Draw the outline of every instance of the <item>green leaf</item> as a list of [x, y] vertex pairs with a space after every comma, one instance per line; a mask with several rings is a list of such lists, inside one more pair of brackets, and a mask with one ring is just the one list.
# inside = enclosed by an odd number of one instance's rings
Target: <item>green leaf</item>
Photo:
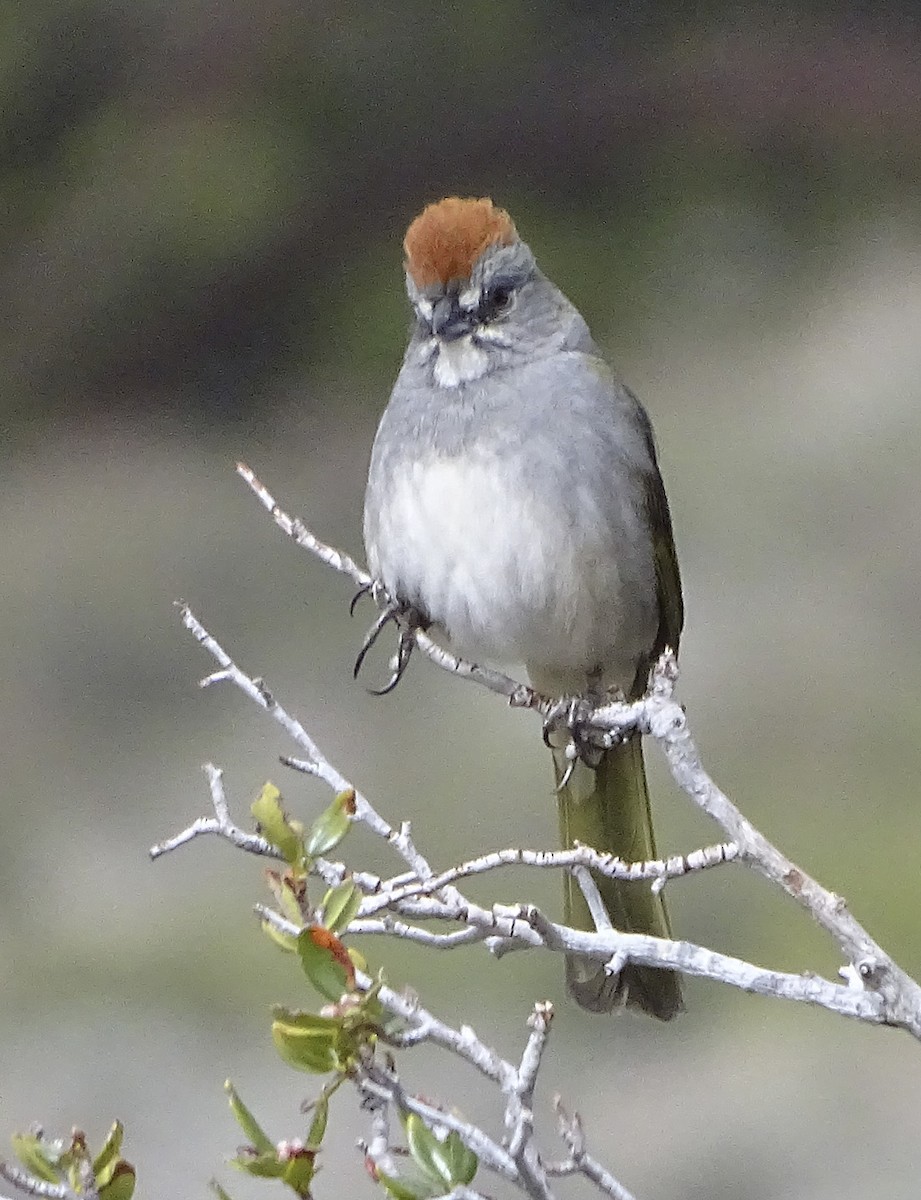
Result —
[[315, 1150], [320, 1147], [327, 1128], [329, 1105], [329, 1093], [325, 1088], [313, 1105], [313, 1118], [308, 1132], [307, 1143], [309, 1147]]
[[100, 1200], [132, 1200], [136, 1184], [136, 1174], [133, 1166], [123, 1160], [119, 1160], [116, 1165], [110, 1181], [104, 1186], [99, 1188]]
[[233, 1167], [253, 1177], [282, 1180], [299, 1196], [309, 1200], [311, 1183], [316, 1169], [314, 1163], [316, 1152], [308, 1147], [288, 1143], [260, 1154], [241, 1154], [229, 1161]]
[[45, 1145], [40, 1138], [33, 1134], [14, 1134], [11, 1139], [14, 1152], [26, 1170], [37, 1178], [49, 1183], [61, 1183], [61, 1172], [56, 1166], [56, 1160], [59, 1156], [52, 1148]]
[[310, 1194], [310, 1186], [316, 1172], [315, 1159], [315, 1152], [306, 1148], [300, 1151], [292, 1153], [284, 1164], [285, 1169], [281, 1179], [300, 1197], [309, 1200]]
[[322, 922], [325, 928], [337, 933], [344, 931], [358, 912], [362, 901], [362, 892], [351, 880], [346, 880], [327, 892], [324, 898], [322, 909], [323, 915]]
[[282, 857], [293, 867], [303, 868], [305, 854], [302, 828], [299, 823], [290, 820], [281, 805], [281, 793], [272, 783], [267, 782], [250, 808], [262, 836], [281, 853]]
[[270, 868], [265, 874], [267, 884], [279, 908], [284, 916], [299, 927], [303, 924], [307, 889], [306, 870], [289, 866], [281, 873]]
[[432, 1188], [427, 1185], [415, 1184], [390, 1176], [382, 1172], [377, 1172], [377, 1179], [394, 1200], [424, 1200], [432, 1195]]
[[219, 1200], [232, 1200], [229, 1194], [216, 1180], [210, 1180], [210, 1187]]
[[452, 1183], [445, 1166], [442, 1143], [433, 1131], [426, 1126], [422, 1119], [415, 1113], [408, 1113], [405, 1123], [407, 1145], [413, 1160], [426, 1176], [439, 1186], [445, 1185], [449, 1191]]
[[310, 926], [302, 931], [297, 940], [297, 949], [306, 976], [321, 995], [332, 1002], [338, 1002], [344, 994], [352, 990], [355, 983], [354, 969], [345, 947], [337, 937], [322, 927]]
[[282, 1178], [286, 1165], [279, 1160], [274, 1146], [270, 1151], [257, 1154], [241, 1154], [229, 1160], [232, 1166], [245, 1173], [258, 1178]]
[[224, 1089], [228, 1097], [230, 1108], [249, 1142], [257, 1152], [275, 1152], [275, 1145], [265, 1133], [251, 1112], [242, 1101], [233, 1085], [229, 1080], [225, 1082]]
[[290, 872], [286, 872], [285, 876], [280, 880], [277, 896], [282, 915], [298, 927], [304, 922], [304, 915], [298, 895], [304, 898], [306, 890], [302, 880], [300, 888], [290, 876]]
[[68, 1184], [72, 1190], [76, 1190], [80, 1185], [81, 1176], [85, 1167], [90, 1165], [89, 1156], [85, 1135], [82, 1130], [75, 1128], [71, 1130], [71, 1137], [68, 1145], [59, 1144], [60, 1148], [56, 1161], [59, 1172], [66, 1173]]
[[274, 1006], [273, 1011], [273, 1019], [305, 1034], [320, 1035], [337, 1032], [342, 1026], [342, 1018], [323, 1016], [312, 1012], [299, 1010], [292, 1010], [282, 1006]]
[[342, 1063], [339, 1053], [339, 1044], [342, 1027], [341, 1019], [325, 1018], [309, 1013], [294, 1013], [278, 1009], [272, 1025], [272, 1036], [278, 1052], [287, 1063], [301, 1070], [321, 1074], [342, 1070]]
[[[365, 1022], [370, 1025], [379, 1026], [385, 1021], [385, 1012], [379, 998], [379, 992], [384, 982], [382, 971], [367, 992], [361, 994], [358, 1007]], [[350, 959], [354, 961], [356, 957], [362, 961], [356, 966], [367, 974], [367, 964], [363, 959], [354, 949], [350, 947], [349, 952]]]
[[406, 1116], [404, 1123], [409, 1151], [414, 1161], [429, 1179], [443, 1190], [450, 1190], [459, 1185], [469, 1185], [476, 1172], [479, 1163], [476, 1155], [467, 1148], [457, 1133], [452, 1131], [442, 1138], [426, 1125], [418, 1115], [411, 1113]]
[[124, 1129], [120, 1122], [116, 1121], [111, 1128], [104, 1144], [100, 1151], [93, 1160], [93, 1170], [98, 1188], [104, 1188], [112, 1178], [118, 1163], [124, 1135]]
[[306, 841], [306, 853], [311, 859], [325, 854], [339, 843], [345, 835], [351, 822], [351, 818], [355, 811], [355, 793], [352, 788], [338, 794], [332, 803], [312, 825]]
[[297, 939], [294, 935], [288, 934], [279, 929], [268, 920], [262, 920], [260, 923], [263, 931], [279, 948], [288, 953], [295, 953], [297, 950]]
[[442, 1144], [443, 1158], [451, 1187], [470, 1184], [476, 1173], [478, 1166], [478, 1159], [475, 1153], [465, 1146], [459, 1135], [452, 1130], [445, 1138]]

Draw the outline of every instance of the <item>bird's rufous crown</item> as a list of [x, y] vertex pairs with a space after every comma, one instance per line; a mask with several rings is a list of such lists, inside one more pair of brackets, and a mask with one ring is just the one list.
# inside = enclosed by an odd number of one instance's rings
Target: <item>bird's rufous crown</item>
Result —
[[417, 286], [421, 288], [437, 283], [446, 284], [452, 280], [469, 278], [476, 261], [488, 247], [495, 244], [508, 245], [517, 239], [515, 227], [507, 212], [495, 206], [489, 198], [472, 199], [456, 197], [447, 197], [426, 207], [408, 228], [404, 241], [407, 271]]

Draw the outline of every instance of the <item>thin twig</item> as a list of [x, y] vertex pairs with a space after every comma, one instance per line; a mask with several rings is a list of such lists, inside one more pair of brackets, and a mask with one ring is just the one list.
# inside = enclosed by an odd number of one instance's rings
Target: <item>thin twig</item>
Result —
[[533, 1102], [536, 1083], [553, 1016], [553, 1007], [548, 1001], [536, 1003], [529, 1021], [531, 1032], [525, 1047], [518, 1070], [516, 1085], [508, 1099], [505, 1120], [509, 1133], [508, 1147], [510, 1156], [517, 1161], [533, 1137], [534, 1127]]
[[609, 1172], [587, 1153], [583, 1126], [579, 1115], [575, 1112], [571, 1117], [565, 1110], [558, 1095], [554, 1104], [558, 1118], [560, 1135], [569, 1150], [569, 1159], [562, 1163], [548, 1167], [548, 1174], [556, 1176], [566, 1176], [576, 1174], [583, 1174], [598, 1186], [601, 1191], [615, 1200], [635, 1200], [632, 1194]]
[[597, 885], [589, 870], [581, 865], [574, 868], [572, 873], [587, 904], [591, 918], [597, 930], [606, 932], [613, 929], [613, 925]]
[[211, 763], [207, 763], [202, 767], [208, 779], [214, 812], [214, 817], [200, 817], [180, 833], [151, 847], [149, 854], [154, 859], [181, 846], [201, 835], [216, 834], [226, 839], [239, 848], [254, 854], [270, 857], [281, 858], [280, 852], [263, 838], [240, 829], [231, 819], [222, 783], [223, 772]]
[[83, 1195], [79, 1195], [64, 1183], [51, 1183], [37, 1178], [15, 1165], [0, 1161], [0, 1176], [28, 1195], [44, 1198], [44, 1200], [99, 1200], [98, 1192], [94, 1186]]
[[373, 890], [380, 895], [374, 902], [366, 901], [362, 908], [363, 915], [372, 913], [376, 909], [410, 897], [430, 894], [438, 891], [447, 884], [509, 866], [546, 869], [570, 869], [580, 865], [609, 878], [627, 881], [651, 881], [655, 884], [734, 861], [738, 858], [738, 848], [734, 843], [724, 842], [694, 850], [685, 855], [676, 855], [663, 860], [628, 862], [615, 855], [600, 853], [591, 847], [580, 844], [571, 849], [550, 851], [512, 847], [488, 853], [445, 870], [424, 881], [402, 877], [378, 881]]

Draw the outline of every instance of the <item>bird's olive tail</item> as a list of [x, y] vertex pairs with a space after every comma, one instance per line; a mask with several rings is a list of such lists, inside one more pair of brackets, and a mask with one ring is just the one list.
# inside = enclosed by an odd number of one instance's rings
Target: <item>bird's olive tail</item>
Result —
[[[567, 784], [559, 790], [560, 827], [564, 848], [577, 841], [632, 862], [657, 858], [640, 737], [633, 737], [622, 745], [605, 752], [596, 770], [578, 762]], [[594, 1012], [607, 1012], [627, 1004], [663, 1020], [669, 1019], [683, 1008], [679, 979], [675, 972], [629, 964], [617, 977], [608, 975], [598, 961], [571, 954], [566, 960], [567, 988], [580, 1006]], [[672, 937], [663, 896], [653, 893], [648, 882], [617, 881], [595, 875], [595, 880], [614, 927], [620, 931]], [[565, 922], [577, 928], [595, 929], [588, 906], [575, 878], [565, 876]], [[558, 782], [567, 766], [562, 752], [553, 751]]]

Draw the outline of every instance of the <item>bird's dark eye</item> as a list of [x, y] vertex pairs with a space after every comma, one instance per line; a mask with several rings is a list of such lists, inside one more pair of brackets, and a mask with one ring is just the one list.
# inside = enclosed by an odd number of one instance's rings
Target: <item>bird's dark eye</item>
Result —
[[496, 283], [484, 290], [480, 305], [480, 313], [481, 319], [488, 320], [493, 318], [508, 310], [512, 303], [514, 296], [514, 291], [508, 284]]

